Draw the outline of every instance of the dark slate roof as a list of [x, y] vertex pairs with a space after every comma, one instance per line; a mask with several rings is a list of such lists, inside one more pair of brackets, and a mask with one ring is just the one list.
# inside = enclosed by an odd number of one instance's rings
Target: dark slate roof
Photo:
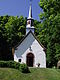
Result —
[[37, 38], [33, 33], [31, 30], [30, 30], [27, 35], [26, 34], [23, 38], [14, 48], [15, 49], [22, 43], [27, 36], [31, 33], [41, 46], [44, 50], [45, 52], [46, 50], [46, 49]]

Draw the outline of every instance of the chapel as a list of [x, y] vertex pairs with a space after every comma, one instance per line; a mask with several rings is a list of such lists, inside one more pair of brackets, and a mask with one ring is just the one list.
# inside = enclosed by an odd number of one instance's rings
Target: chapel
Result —
[[22, 40], [15, 46], [14, 57], [14, 61], [19, 62], [22, 64], [23, 63], [27, 64], [28, 67], [35, 67], [46, 68], [46, 52], [45, 54], [46, 49], [40, 42], [36, 37], [34, 33], [35, 28], [34, 25], [34, 20], [32, 16], [32, 4], [30, 4], [29, 13], [29, 15], [27, 19], [26, 30], [26, 34]]

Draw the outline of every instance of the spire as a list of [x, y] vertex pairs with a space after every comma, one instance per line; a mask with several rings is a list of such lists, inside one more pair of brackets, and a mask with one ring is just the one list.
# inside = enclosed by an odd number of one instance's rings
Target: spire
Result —
[[29, 13], [28, 19], [31, 18], [32, 18], [32, 0], [30, 0], [30, 4]]
[[29, 11], [29, 15], [27, 19], [26, 31], [26, 35], [29, 31], [32, 31], [34, 34], [34, 28], [35, 30], [34, 26], [34, 22], [33, 24], [34, 20], [32, 17], [32, 0], [30, 0], [30, 6]]

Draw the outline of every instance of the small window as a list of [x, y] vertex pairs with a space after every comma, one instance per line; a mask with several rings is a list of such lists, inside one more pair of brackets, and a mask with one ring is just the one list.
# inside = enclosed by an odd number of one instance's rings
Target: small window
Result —
[[19, 59], [19, 62], [21, 62], [21, 59]]

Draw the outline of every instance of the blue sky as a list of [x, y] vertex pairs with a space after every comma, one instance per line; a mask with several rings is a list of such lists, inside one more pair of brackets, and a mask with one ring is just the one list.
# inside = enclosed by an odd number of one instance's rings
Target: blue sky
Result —
[[[21, 15], [25, 17], [28, 17], [29, 8], [30, 2], [30, 0], [0, 0], [0, 16], [7, 15], [17, 16], [21, 16]], [[39, 0], [32, 0], [32, 14], [34, 19], [39, 20], [40, 20], [39, 17], [40, 12], [42, 12], [42, 10], [39, 6], [38, 3], [41, 1]]]

